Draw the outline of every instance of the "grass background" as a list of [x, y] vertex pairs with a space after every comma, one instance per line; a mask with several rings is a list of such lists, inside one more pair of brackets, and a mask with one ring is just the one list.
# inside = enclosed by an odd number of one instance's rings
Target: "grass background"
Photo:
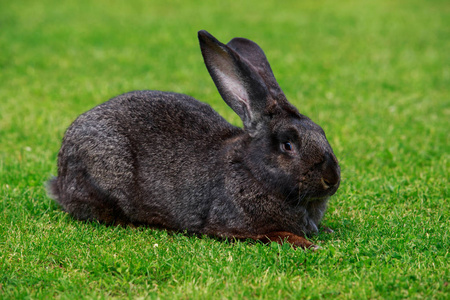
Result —
[[[373, 298], [425, 298], [448, 299], [450, 294], [449, 250], [450, 246], [449, 170], [450, 70], [450, 6], [448, 1], [165, 1], [24, 1], [0, 1], [0, 298], [279, 298]], [[239, 242], [231, 243], [148, 229], [114, 228], [74, 221], [59, 209], [46, 195], [43, 184], [56, 170], [56, 158], [64, 131], [79, 114], [112, 97], [131, 90], [154, 89], [186, 93], [210, 104], [233, 124], [240, 125], [239, 119], [222, 101], [203, 64], [196, 36], [199, 29], [206, 29], [224, 43], [236, 35], [253, 39], [265, 50], [280, 84], [291, 102], [324, 128], [342, 167], [342, 184], [337, 194], [332, 198], [323, 223], [336, 231], [331, 235], [323, 233], [311, 238], [323, 248], [317, 252], [294, 250], [285, 245]]]

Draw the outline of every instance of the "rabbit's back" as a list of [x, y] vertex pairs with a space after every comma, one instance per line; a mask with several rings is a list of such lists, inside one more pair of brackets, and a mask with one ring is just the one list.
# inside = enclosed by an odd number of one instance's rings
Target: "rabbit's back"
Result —
[[189, 96], [173, 93], [153, 91], [137, 91], [118, 96], [81, 115], [66, 131], [58, 159], [59, 175], [50, 182], [50, 191], [65, 210], [81, 220], [97, 220], [107, 223], [117, 223], [152, 224], [170, 228], [192, 228], [201, 227], [209, 209], [208, 194], [220, 184], [210, 179], [219, 177], [211, 176], [213, 172], [217, 172], [217, 161], [224, 148], [223, 144], [228, 138], [241, 134], [242, 130], [229, 124], [208, 105], [200, 102]]

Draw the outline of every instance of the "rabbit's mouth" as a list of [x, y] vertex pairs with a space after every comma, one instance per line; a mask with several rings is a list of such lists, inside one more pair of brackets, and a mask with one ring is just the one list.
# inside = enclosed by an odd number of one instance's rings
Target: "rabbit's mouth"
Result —
[[310, 201], [317, 201], [327, 199], [336, 193], [338, 186], [334, 186], [332, 187], [326, 188], [318, 191], [312, 194], [310, 198]]
[[307, 203], [317, 202], [321, 202], [326, 201], [337, 191], [337, 187], [333, 187], [332, 189], [323, 190], [311, 191], [306, 191], [302, 193], [299, 194], [299, 197], [300, 201], [303, 201]]
[[322, 178], [314, 187], [308, 186], [308, 183], [300, 182], [298, 189], [298, 197], [301, 202], [307, 202], [322, 201], [326, 200], [330, 197], [335, 194], [339, 186], [339, 182], [335, 183], [331, 185], [324, 180]]

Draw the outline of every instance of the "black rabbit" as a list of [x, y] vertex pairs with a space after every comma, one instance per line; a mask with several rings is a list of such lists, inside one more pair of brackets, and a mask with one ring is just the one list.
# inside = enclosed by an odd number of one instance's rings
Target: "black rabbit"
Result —
[[49, 194], [69, 213], [79, 220], [94, 220], [110, 224], [147, 225], [227, 238], [250, 239], [281, 242], [285, 241], [303, 248], [316, 247], [303, 236], [318, 231], [318, 225], [326, 209], [328, 198], [336, 192], [340, 182], [340, 168], [323, 130], [289, 103], [278, 84], [262, 49], [252, 41], [235, 37], [225, 46], [206, 31], [199, 31], [198, 36], [205, 64], [223, 99], [242, 119], [244, 128], [233, 127], [208, 105], [186, 95], [159, 91], [134, 91], [116, 97], [79, 116], [66, 131], [58, 158], [58, 176], [48, 182]]

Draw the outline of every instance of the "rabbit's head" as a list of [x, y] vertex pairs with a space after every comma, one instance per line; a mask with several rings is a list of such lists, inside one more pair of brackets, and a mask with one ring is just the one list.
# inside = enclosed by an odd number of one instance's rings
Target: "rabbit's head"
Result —
[[340, 180], [340, 169], [336, 158], [327, 140], [322, 128], [300, 113], [294, 106], [290, 104], [277, 82], [265, 55], [261, 48], [255, 43], [249, 40], [241, 38], [234, 38], [226, 46], [205, 31], [199, 31], [200, 44], [205, 63], [223, 99], [242, 119], [246, 134], [245, 145], [245, 159], [251, 173], [260, 182], [267, 184], [269, 188], [282, 194], [285, 198], [297, 202], [308, 202], [319, 199], [326, 199], [337, 191]]

